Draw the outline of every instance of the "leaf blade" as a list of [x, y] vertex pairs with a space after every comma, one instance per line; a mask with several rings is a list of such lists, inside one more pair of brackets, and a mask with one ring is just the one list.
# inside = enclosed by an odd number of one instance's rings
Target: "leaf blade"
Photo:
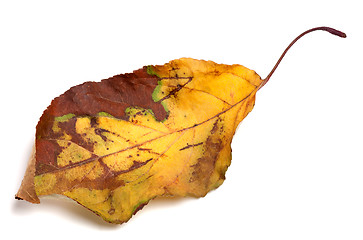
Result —
[[[211, 190], [221, 185], [225, 179], [224, 174], [231, 162], [231, 151], [230, 144], [237, 125], [253, 109], [255, 93], [262, 81], [255, 72], [238, 65], [226, 65], [191, 59], [178, 59], [164, 65], [146, 67], [131, 74], [122, 75], [97, 83], [87, 83], [72, 88], [64, 94], [54, 100], [44, 113], [37, 127], [35, 189], [37, 195], [62, 194], [73, 199], [110, 222], [119, 223], [127, 221], [133, 213], [152, 199], [160, 195], [202, 197]], [[65, 104], [69, 110], [60, 107]], [[116, 97], [112, 95], [127, 95]], [[121, 85], [124, 89], [118, 89]]]

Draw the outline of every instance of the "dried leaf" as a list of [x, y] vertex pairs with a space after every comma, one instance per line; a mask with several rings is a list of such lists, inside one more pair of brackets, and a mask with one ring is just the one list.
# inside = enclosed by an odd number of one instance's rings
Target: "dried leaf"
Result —
[[89, 82], [73, 87], [52, 101], [41, 117], [36, 130], [35, 150], [16, 198], [26, 200], [33, 203], [39, 203], [39, 196], [54, 194], [61, 194], [78, 202], [111, 223], [123, 223], [152, 199], [159, 196], [188, 196], [201, 197], [222, 184], [225, 178], [225, 173], [231, 162], [231, 141], [238, 125], [252, 109], [254, 105], [256, 91], [267, 82], [270, 76], [263, 80], [255, 72], [240, 65], [225, 65], [207, 61], [183, 58], [162, 65], [145, 67], [130, 74], [118, 75], [100, 82]]
[[[97, 83], [89, 82], [72, 88], [54, 100], [42, 116], [37, 127], [35, 150], [35, 160], [28, 169], [28, 173], [36, 177], [26, 179], [17, 197], [33, 202], [39, 202], [38, 196], [53, 194], [61, 194], [73, 199], [110, 222], [115, 223], [125, 222], [142, 206], [157, 196], [191, 196], [200, 197], [222, 184], [226, 170], [231, 160], [231, 151], [230, 144], [237, 125], [253, 108], [255, 94], [262, 80], [255, 72], [236, 64], [231, 66], [191, 59], [178, 59], [162, 66], [148, 66], [129, 74], [115, 76]], [[24, 194], [25, 187], [29, 194]], [[34, 184], [28, 184], [33, 180]]]

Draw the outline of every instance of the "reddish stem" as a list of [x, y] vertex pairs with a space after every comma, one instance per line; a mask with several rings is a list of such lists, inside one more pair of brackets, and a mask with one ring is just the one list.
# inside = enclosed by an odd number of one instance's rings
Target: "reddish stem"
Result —
[[268, 82], [270, 78], [273, 74], [283, 58], [287, 52], [295, 42], [305, 35], [309, 33], [314, 31], [321, 30], [326, 31], [337, 36], [344, 38], [346, 38], [346, 34], [338, 30], [328, 27], [316, 27], [318, 28], [313, 28], [304, 32], [294, 39], [285, 50], [282, 54], [277, 62], [269, 74], [263, 81], [263, 82], [259, 88], [260, 89]]

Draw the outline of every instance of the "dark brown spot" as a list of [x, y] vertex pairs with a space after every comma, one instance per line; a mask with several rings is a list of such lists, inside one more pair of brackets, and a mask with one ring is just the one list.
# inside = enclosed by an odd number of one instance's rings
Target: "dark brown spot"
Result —
[[113, 215], [115, 213], [115, 209], [113, 208], [112, 208], [107, 212], [111, 215]]
[[147, 148], [138, 147], [138, 150], [143, 151], [149, 151], [153, 149]]
[[109, 133], [109, 131], [105, 129], [100, 128], [96, 128], [95, 130], [95, 134], [101, 137], [104, 142], [108, 141], [107, 140], [107, 138], [104, 134], [103, 136], [103, 133]]
[[90, 124], [92, 128], [96, 128], [98, 126], [98, 122], [96, 117], [91, 117], [90, 120]]

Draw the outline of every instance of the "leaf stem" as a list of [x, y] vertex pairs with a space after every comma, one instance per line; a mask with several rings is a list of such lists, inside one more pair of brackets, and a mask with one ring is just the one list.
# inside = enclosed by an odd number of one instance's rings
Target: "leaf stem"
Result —
[[286, 54], [289, 49], [290, 49], [292, 45], [302, 37], [307, 34], [311, 32], [319, 30], [326, 31], [334, 35], [344, 38], [346, 38], [346, 34], [345, 33], [335, 29], [328, 27], [318, 27], [307, 30], [294, 39], [285, 50], [280, 57], [271, 71], [268, 75], [263, 81], [263, 82], [259, 88], [260, 89], [267, 83], [273, 74], [283, 58]]

